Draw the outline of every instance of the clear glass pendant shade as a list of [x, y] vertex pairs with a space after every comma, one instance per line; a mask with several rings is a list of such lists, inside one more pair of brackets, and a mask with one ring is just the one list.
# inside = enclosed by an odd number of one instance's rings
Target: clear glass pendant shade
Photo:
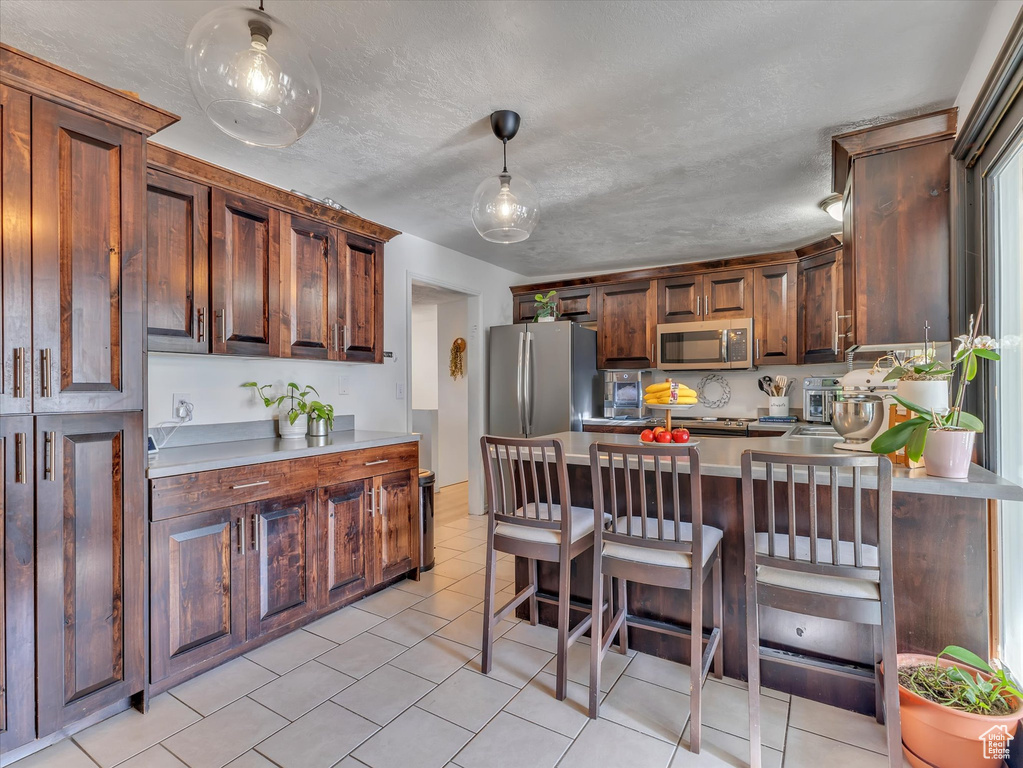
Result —
[[269, 147], [286, 147], [301, 138], [313, 123], [320, 107], [321, 87], [319, 78], [302, 40], [284, 23], [260, 10], [237, 6], [226, 6], [214, 10], [202, 18], [191, 31], [186, 45], [186, 56], [191, 87], [196, 100], [212, 122], [225, 133], [248, 144]]
[[507, 244], [524, 241], [530, 236], [538, 221], [539, 215], [538, 195], [533, 185], [521, 176], [502, 173], [485, 179], [477, 188], [473, 201], [471, 213], [474, 225], [481, 236], [491, 242]]

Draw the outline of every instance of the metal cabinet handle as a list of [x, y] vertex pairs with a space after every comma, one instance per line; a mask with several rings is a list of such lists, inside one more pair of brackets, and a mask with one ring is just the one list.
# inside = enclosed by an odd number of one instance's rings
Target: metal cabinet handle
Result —
[[44, 439], [44, 480], [50, 481], [54, 480], [54, 459], [53, 455], [55, 440], [55, 432], [46, 432]]
[[238, 517], [235, 522], [236, 534], [237, 539], [236, 550], [238, 553], [242, 553], [244, 548], [244, 536], [243, 521], [241, 517]]
[[709, 300], [709, 294], [704, 294], [704, 302], [703, 307], [705, 312], [709, 315], [711, 312], [711, 306]]
[[760, 351], [760, 338], [757, 338], [755, 344], [755, 358], [759, 361], [761, 356]]
[[253, 513], [251, 520], [252, 550], [258, 552], [259, 548], [258, 521], [258, 515]]
[[376, 509], [376, 505], [375, 488], [371, 487], [368, 493], [370, 500], [370, 514], [371, 518], [375, 517]]
[[220, 342], [226, 342], [226, 313], [224, 309], [215, 310], [215, 321], [219, 321], [220, 325]]
[[25, 362], [26, 352], [25, 348], [17, 347], [13, 351], [14, 378], [13, 385], [13, 397], [18, 398], [25, 397]]
[[379, 460], [370, 461], [364, 463], [364, 466], [371, 466], [388, 463], [389, 459], [381, 459]]
[[332, 345], [335, 352], [339, 352], [339, 324], [335, 322], [332, 328]]
[[271, 482], [268, 480], [262, 480], [249, 483], [242, 484], [236, 485], [231, 486], [231, 489], [241, 489], [258, 486], [267, 485]]
[[15, 433], [15, 483], [24, 484], [28, 482], [26, 471], [26, 441], [24, 433]]
[[342, 327], [342, 351], [347, 353], [350, 345], [349, 342], [349, 327], [347, 324]]
[[848, 314], [843, 315], [836, 309], [834, 324], [834, 338], [833, 349], [836, 354], [840, 351], [839, 344], [839, 338], [845, 338], [850, 334], [846, 333], [839, 334], [839, 319], [848, 319], [852, 316]]
[[197, 342], [203, 342], [205, 338], [205, 308], [200, 306], [197, 310]]
[[42, 376], [41, 391], [41, 396], [46, 398], [51, 397], [52, 386], [51, 371], [51, 352], [49, 348], [41, 350], [41, 372]]
[[697, 298], [696, 309], [696, 313], [695, 311], [696, 316], [700, 316], [701, 314], [701, 296], [698, 295]]

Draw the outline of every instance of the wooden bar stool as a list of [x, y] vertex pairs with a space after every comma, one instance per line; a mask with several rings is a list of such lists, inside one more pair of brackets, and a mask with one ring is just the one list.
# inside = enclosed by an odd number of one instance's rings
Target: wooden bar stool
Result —
[[[627, 627], [637, 626], [690, 640], [690, 752], [700, 752], [702, 687], [713, 663], [715, 677], [722, 677], [722, 619], [721, 530], [703, 523], [699, 452], [695, 447], [606, 444], [591, 444], [590, 453], [595, 519], [610, 519], [608, 530], [596, 525], [594, 533], [593, 605], [602, 606], [604, 581], [607, 576], [618, 580], [618, 607], [604, 632], [600, 608], [592, 609], [589, 715], [595, 719], [599, 713], [600, 665], [617, 633], [621, 653], [627, 652]], [[677, 628], [628, 614], [626, 587], [628, 581], [691, 591], [690, 627]], [[707, 578], [712, 577], [713, 627], [706, 637], [703, 631], [704, 586]], [[684, 466], [688, 463], [689, 503], [686, 511], [680, 490]]]
[[[747, 451], [742, 455], [743, 516], [744, 520], [751, 768], [761, 767], [760, 708], [760, 661], [767, 658], [796, 664], [798, 655], [760, 647], [759, 606], [767, 606], [800, 614], [873, 626], [875, 662], [874, 673], [878, 722], [887, 721], [887, 737], [890, 766], [902, 766], [892, 564], [892, 519], [891, 462], [887, 457], [867, 454], [843, 456], [809, 456]], [[850, 666], [814, 659], [811, 667], [818, 671], [849, 676]], [[776, 512], [775, 471], [784, 467], [784, 512]], [[765, 465], [766, 497], [755, 494], [753, 465]], [[877, 488], [873, 495], [863, 491], [861, 473], [864, 468], [876, 470]], [[863, 496], [874, 495], [878, 521], [864, 511]], [[851, 486], [851, 503], [840, 503], [840, 482], [844, 478]], [[882, 689], [877, 667], [883, 660], [886, 670]], [[850, 478], [839, 470], [852, 470]], [[825, 515], [818, 506], [827, 507]]]
[[[594, 513], [592, 509], [572, 506], [562, 441], [555, 439], [526, 439], [483, 436], [481, 441], [488, 507], [488, 525], [481, 671], [488, 675], [492, 665], [493, 627], [525, 601], [529, 600], [530, 623], [536, 625], [538, 618], [537, 560], [559, 563], [557, 673], [556, 698], [564, 701], [567, 691], [567, 650], [589, 628], [591, 620], [589, 614], [573, 628], [569, 627], [571, 560], [593, 546]], [[497, 551], [527, 558], [529, 562], [529, 583], [503, 606], [495, 610], [495, 572]]]

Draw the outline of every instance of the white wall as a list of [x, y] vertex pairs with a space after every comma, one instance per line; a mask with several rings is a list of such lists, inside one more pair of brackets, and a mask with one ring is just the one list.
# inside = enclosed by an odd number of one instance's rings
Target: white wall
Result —
[[453, 381], [449, 374], [450, 349], [455, 338], [468, 338], [468, 301], [464, 298], [437, 306], [437, 333], [436, 356], [439, 379], [437, 384], [438, 402], [438, 432], [437, 483], [438, 487], [464, 482], [468, 479], [468, 465], [470, 448], [469, 431], [469, 380], [467, 375]]
[[[412, 385], [409, 361], [412, 277], [443, 285], [471, 294], [467, 310], [472, 320], [467, 334], [470, 381], [469, 442], [475, 446], [486, 427], [486, 328], [511, 322], [512, 311], [510, 285], [527, 282], [526, 277], [405, 233], [387, 244], [385, 251], [384, 309], [384, 348], [395, 356], [378, 365], [286, 360], [245, 359], [211, 356], [153, 353], [149, 355], [149, 419], [151, 425], [170, 418], [173, 393], [189, 393], [195, 406], [195, 424], [245, 421], [273, 418], [249, 391], [238, 386], [247, 379], [278, 383], [293, 379], [316, 386], [325, 400], [333, 402], [338, 412], [355, 414], [357, 428], [408, 432], [411, 427], [411, 403], [403, 393]], [[479, 449], [469, 451], [470, 511], [482, 513], [483, 493]], [[338, 395], [339, 376], [349, 377], [349, 396]], [[403, 391], [400, 398], [395, 395], [398, 384]]]
[[963, 124], [1005, 40], [1016, 17], [1023, 9], [1023, 0], [999, 0], [993, 8], [985, 31], [970, 68], [963, 82], [955, 103], [959, 111], [958, 119], [959, 125]]
[[413, 374], [411, 384], [411, 406], [413, 410], [436, 410], [438, 406], [438, 305], [415, 305], [411, 310], [411, 357]]

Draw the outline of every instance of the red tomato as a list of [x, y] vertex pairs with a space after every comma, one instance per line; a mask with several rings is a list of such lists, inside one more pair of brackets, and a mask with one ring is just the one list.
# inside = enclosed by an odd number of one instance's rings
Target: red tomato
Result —
[[688, 442], [690, 438], [690, 434], [688, 430], [684, 428], [677, 428], [672, 430], [671, 434], [673, 442], [678, 443], [684, 443]]
[[640, 440], [644, 442], [654, 442], [654, 432], [649, 429], [644, 429], [640, 434]]
[[672, 440], [671, 434], [668, 432], [663, 430], [655, 435], [655, 441], [659, 443], [670, 443]]

